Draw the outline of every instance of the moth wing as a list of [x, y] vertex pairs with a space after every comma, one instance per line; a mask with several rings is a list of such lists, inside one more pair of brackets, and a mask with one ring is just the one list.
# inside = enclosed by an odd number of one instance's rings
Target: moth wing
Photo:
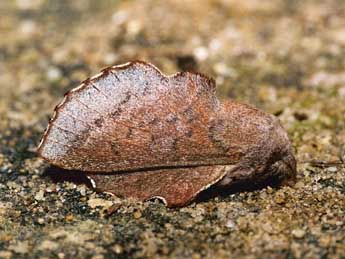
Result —
[[221, 106], [215, 95], [215, 85], [213, 81], [199, 74], [185, 72], [169, 77], [165, 76], [156, 68], [149, 64], [142, 62], [133, 62], [128, 64], [106, 69], [99, 75], [87, 80], [80, 86], [67, 93], [64, 100], [56, 108], [55, 114], [49, 125], [38, 149], [38, 153], [52, 164], [66, 169], [99, 172], [107, 172], [162, 167], [205, 165], [229, 162], [229, 157], [224, 148], [219, 146], [216, 140], [211, 137], [209, 131], [209, 126], [216, 117]]
[[169, 207], [184, 206], [190, 202], [202, 191], [210, 187], [224, 177], [231, 167], [232, 166], [200, 166], [198, 167], [151, 170], [138, 172], [119, 174], [87, 174], [89, 179], [91, 179], [95, 188], [101, 191], [112, 193], [117, 196], [126, 198], [130, 197], [141, 201], [145, 201], [154, 198], [160, 198]]

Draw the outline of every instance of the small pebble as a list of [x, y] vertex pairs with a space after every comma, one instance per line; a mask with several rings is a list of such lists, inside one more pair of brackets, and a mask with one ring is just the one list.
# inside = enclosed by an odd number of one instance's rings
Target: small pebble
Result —
[[294, 237], [299, 239], [304, 237], [305, 235], [305, 231], [302, 229], [294, 229], [293, 231], [292, 229], [292, 234]]
[[44, 192], [45, 191], [41, 190], [37, 192], [35, 196], [35, 200], [40, 201], [46, 200], [44, 198]]
[[86, 194], [86, 189], [85, 185], [82, 185], [78, 187], [78, 190], [82, 196], [85, 196]]
[[304, 187], [305, 185], [303, 181], [299, 181], [293, 186], [297, 189], [299, 189]]
[[54, 185], [50, 185], [52, 186], [48, 186], [45, 190], [47, 193], [51, 193], [56, 191], [56, 186]]
[[42, 218], [38, 218], [37, 221], [40, 225], [43, 225], [45, 222], [46, 221]]
[[113, 251], [117, 254], [119, 254], [123, 253], [123, 247], [121, 245], [117, 244], [116, 244], [111, 247], [112, 251]]
[[229, 219], [226, 223], [226, 227], [231, 228], [229, 229], [233, 229], [235, 226], [235, 225], [234, 221], [230, 219], [230, 221]]
[[140, 211], [135, 211], [133, 215], [135, 219], [137, 219], [141, 218], [142, 215]]
[[65, 217], [66, 221], [73, 221], [74, 217], [72, 214], [69, 214]]
[[34, 21], [30, 20], [25, 20], [19, 25], [20, 33], [21, 33], [26, 36], [29, 37], [33, 36], [36, 32], [38, 32], [37, 24]]
[[59, 243], [55, 242], [49, 240], [45, 240], [39, 245], [38, 250], [44, 251], [47, 250], [56, 250], [58, 248], [58, 244]]
[[269, 186], [267, 188], [267, 193], [272, 194], [273, 193], [273, 189]]
[[208, 50], [206, 47], [198, 47], [194, 49], [193, 53], [196, 59], [200, 61], [203, 61], [207, 59], [209, 55]]
[[62, 76], [62, 72], [56, 67], [50, 67], [50, 69], [49, 67], [46, 75], [48, 80], [51, 81], [55, 81], [59, 80]]
[[335, 173], [333, 172], [337, 172], [337, 167], [329, 167], [328, 166], [327, 171]]
[[274, 200], [277, 204], [281, 204], [285, 203], [285, 197], [284, 193], [280, 192], [278, 192], [275, 197]]
[[108, 200], [97, 198], [92, 198], [94, 199], [89, 199], [88, 202], [88, 206], [94, 209], [94, 208], [99, 207], [109, 208], [110, 207], [113, 205], [113, 202]]

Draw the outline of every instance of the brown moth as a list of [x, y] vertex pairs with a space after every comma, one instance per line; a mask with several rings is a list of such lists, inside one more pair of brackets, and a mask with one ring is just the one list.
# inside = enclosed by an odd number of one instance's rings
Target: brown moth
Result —
[[296, 163], [287, 134], [275, 117], [257, 109], [231, 100], [221, 104], [215, 94], [215, 82], [200, 73], [183, 72], [170, 76], [165, 76], [153, 65], [140, 61], [136, 61], [104, 69], [100, 74], [84, 81], [81, 85], [67, 93], [64, 99], [57, 107], [38, 148], [38, 154], [53, 165], [70, 170], [79, 170], [85, 172], [96, 188], [123, 197], [131, 197], [141, 200], [160, 198], [168, 206], [182, 206], [190, 202], [202, 191], [214, 185], [229, 190], [236, 184], [256, 185], [273, 178], [281, 182], [294, 182], [296, 174]]

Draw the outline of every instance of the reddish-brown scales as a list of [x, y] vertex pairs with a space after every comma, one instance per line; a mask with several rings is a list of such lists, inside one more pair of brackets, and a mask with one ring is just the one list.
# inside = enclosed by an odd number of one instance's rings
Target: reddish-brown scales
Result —
[[222, 103], [216, 98], [214, 81], [200, 74], [187, 72], [178, 73], [172, 76], [165, 76], [155, 67], [145, 62], [137, 61], [123, 65], [106, 68], [98, 75], [86, 80], [78, 87], [67, 93], [63, 101], [58, 105], [38, 148], [38, 154], [54, 165], [67, 169], [84, 171], [100, 189], [125, 197], [133, 197], [142, 200], [160, 196], [170, 206], [184, 205], [194, 198], [200, 191], [214, 184], [226, 188], [231, 188], [234, 183], [249, 180], [254, 184], [272, 178], [277, 178], [281, 181], [294, 180], [296, 172], [296, 164], [287, 135], [276, 118], [270, 115], [244, 104], [233, 101]]

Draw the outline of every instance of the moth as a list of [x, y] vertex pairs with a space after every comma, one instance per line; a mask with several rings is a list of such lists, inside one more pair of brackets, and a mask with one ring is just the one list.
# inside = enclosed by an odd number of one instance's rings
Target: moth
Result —
[[283, 184], [294, 182], [296, 175], [296, 162], [288, 136], [277, 118], [253, 107], [231, 100], [220, 102], [216, 96], [215, 81], [199, 73], [181, 72], [167, 77], [154, 66], [142, 61], [134, 61], [126, 64], [105, 68], [101, 73], [82, 82], [79, 86], [65, 94], [64, 99], [56, 108], [37, 150], [39, 155], [51, 164], [64, 169], [83, 171], [98, 190], [115, 194], [120, 197], [131, 197], [141, 201], [157, 198], [162, 200], [167, 206], [183, 206], [189, 203], [201, 192], [212, 186], [225, 190], [231, 190], [235, 184], [256, 185], [274, 179]]

